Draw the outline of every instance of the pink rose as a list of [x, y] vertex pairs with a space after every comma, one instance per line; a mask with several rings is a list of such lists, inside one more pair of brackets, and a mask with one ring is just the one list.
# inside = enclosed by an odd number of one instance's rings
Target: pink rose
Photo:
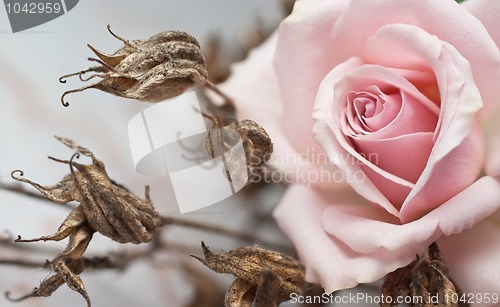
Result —
[[298, 0], [290, 16], [282, 22], [278, 31], [251, 54], [247, 61], [233, 66], [233, 75], [221, 88], [236, 100], [240, 118], [252, 118], [267, 130], [276, 146], [271, 164], [293, 180], [275, 213], [275, 218], [294, 243], [305, 266], [307, 281], [320, 283], [330, 292], [377, 280], [397, 268], [407, 265], [432, 242], [438, 240], [452, 275], [464, 291], [474, 293], [497, 292], [500, 288], [500, 212], [500, 101], [500, 0], [469, 0], [460, 6], [455, 1], [389, 0]]

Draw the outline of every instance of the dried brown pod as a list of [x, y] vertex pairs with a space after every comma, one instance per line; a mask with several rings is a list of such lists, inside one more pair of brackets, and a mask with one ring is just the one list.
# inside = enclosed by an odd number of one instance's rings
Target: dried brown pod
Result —
[[437, 244], [434, 242], [429, 246], [427, 255], [421, 257], [417, 255], [417, 259], [404, 268], [401, 268], [391, 273], [387, 276], [382, 289], [384, 296], [393, 298], [381, 304], [382, 307], [390, 307], [399, 306], [396, 302], [396, 298], [410, 296], [411, 306], [420, 307], [454, 307], [459, 306], [457, 302], [452, 302], [452, 297], [457, 294], [457, 290], [448, 275], [446, 266], [439, 251]]
[[[177, 96], [195, 84], [204, 85], [230, 101], [215, 85], [208, 81], [207, 65], [201, 51], [198, 41], [188, 33], [179, 31], [168, 31], [159, 33], [145, 40], [135, 40], [129, 41], [113, 33], [108, 24], [108, 30], [114, 37], [123, 42], [124, 46], [111, 55], [106, 54], [99, 51], [90, 45], [88, 46], [98, 58], [89, 58], [90, 61], [95, 61], [101, 65], [60, 77], [59, 81], [65, 84], [66, 78], [78, 75], [81, 81], [87, 81], [94, 78], [99, 78], [99, 81], [73, 90], [66, 91], [60, 99], [64, 107], [70, 105], [64, 99], [67, 94], [79, 92], [92, 88], [101, 90], [117, 96], [144, 101], [155, 102], [162, 101]], [[94, 72], [94, 74], [86, 78], [82, 76], [89, 72]]]
[[226, 273], [234, 275], [236, 279], [230, 287], [226, 294], [225, 307], [235, 307], [250, 306], [253, 300], [256, 306], [277, 306], [281, 303], [290, 299], [291, 293], [301, 293], [301, 289], [304, 284], [304, 269], [296, 259], [286, 256], [274, 251], [264, 249], [258, 246], [238, 248], [230, 251], [217, 254], [210, 251], [206, 245], [202, 242], [202, 247], [205, 259], [191, 255], [209, 268], [218, 273]]
[[[203, 117], [209, 119], [212, 123], [211, 127], [207, 129], [207, 133], [205, 139], [205, 151], [213, 158], [217, 157], [226, 152], [241, 138], [243, 143], [245, 160], [247, 169], [246, 171], [238, 169], [241, 164], [237, 161], [227, 161], [228, 167], [231, 171], [227, 171], [227, 176], [229, 180], [241, 180], [233, 177], [243, 174], [248, 174], [246, 183], [249, 184], [260, 180], [273, 151], [273, 144], [271, 139], [265, 129], [254, 121], [247, 119], [240, 121], [234, 121], [231, 123], [226, 123], [218, 116], [213, 116], [202, 112]], [[235, 160], [243, 158], [236, 156]]]
[[[161, 218], [152, 205], [149, 195], [149, 186], [145, 190], [145, 200], [141, 199], [110, 179], [105, 169], [103, 162], [99, 160], [87, 149], [78, 145], [68, 138], [56, 137], [61, 142], [77, 152], [70, 160], [60, 160], [49, 156], [52, 160], [69, 165], [70, 173], [66, 176], [57, 185], [45, 187], [22, 177], [24, 172], [17, 170], [12, 172], [12, 178], [18, 181], [29, 183], [49, 199], [58, 203], [66, 203], [70, 201], [76, 201], [80, 203], [71, 212], [59, 227], [58, 231], [54, 234], [33, 239], [24, 240], [19, 237], [15, 242], [31, 242], [48, 240], [59, 241], [69, 236], [70, 240], [67, 248], [52, 261], [52, 266], [56, 274], [72, 289], [82, 295], [90, 307], [90, 300], [80, 277], [66, 264], [68, 259], [80, 259], [85, 251], [94, 233], [98, 232], [120, 243], [142, 243], [151, 241], [155, 234], [155, 229], [161, 226]], [[92, 159], [92, 164], [86, 165], [74, 162], [74, 158], [78, 156], [78, 152]], [[53, 289], [48, 283], [54, 280], [49, 278], [40, 285], [37, 296], [48, 296], [51, 292], [39, 292], [45, 288]], [[15, 176], [18, 172], [20, 177]]]

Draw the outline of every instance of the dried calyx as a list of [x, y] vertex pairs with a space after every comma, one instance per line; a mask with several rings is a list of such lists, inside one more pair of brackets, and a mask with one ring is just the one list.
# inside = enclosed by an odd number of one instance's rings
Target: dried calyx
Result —
[[[121, 97], [152, 102], [162, 101], [179, 95], [195, 84], [203, 85], [220, 95], [229, 103], [232, 101], [208, 80], [207, 65], [201, 51], [198, 41], [188, 33], [179, 31], [168, 31], [159, 33], [145, 40], [135, 40], [129, 41], [113, 33], [108, 24], [108, 30], [114, 37], [123, 42], [124, 46], [111, 55], [106, 54], [99, 51], [90, 45], [88, 46], [98, 58], [89, 58], [90, 61], [95, 61], [101, 65], [63, 76], [58, 80], [62, 83], [66, 83], [66, 78], [78, 75], [81, 81], [87, 81], [96, 78], [101, 80], [77, 89], [67, 91], [61, 96], [61, 101], [64, 106], [70, 105], [64, 99], [67, 94], [80, 92], [90, 88], [98, 89]], [[95, 73], [84, 79], [84, 74], [90, 72]]]
[[[50, 200], [59, 203], [66, 203], [70, 201], [76, 201], [80, 203], [71, 212], [59, 227], [55, 234], [28, 240], [24, 240], [19, 236], [16, 242], [59, 241], [69, 236], [69, 246], [51, 262], [55, 275], [44, 280], [38, 288], [23, 298], [38, 296], [48, 296], [64, 283], [82, 295], [90, 306], [90, 300], [82, 280], [79, 276], [83, 269], [76, 265], [83, 255], [94, 233], [98, 232], [120, 243], [133, 243], [137, 244], [151, 241], [155, 234], [155, 230], [162, 225], [160, 216], [155, 210], [149, 196], [149, 186], [145, 190], [145, 200], [141, 199], [110, 179], [105, 169], [103, 162], [99, 160], [87, 149], [78, 145], [68, 138], [56, 137], [61, 142], [77, 152], [69, 161], [48, 157], [55, 161], [69, 165], [70, 171], [57, 185], [45, 187], [22, 177], [24, 172], [17, 170], [12, 172], [13, 179], [30, 184]], [[83, 165], [73, 161], [80, 153], [92, 159], [92, 165]]]
[[236, 278], [226, 293], [225, 306], [230, 307], [251, 306], [253, 301], [256, 307], [266, 307], [277, 306], [281, 303], [290, 299], [291, 293], [302, 293], [302, 288], [305, 284], [304, 277], [304, 269], [296, 259], [286, 256], [274, 251], [267, 250], [257, 246], [249, 247], [242, 247], [226, 252], [216, 254], [209, 250], [207, 246], [202, 241], [202, 246], [204, 258], [191, 255], [212, 270], [218, 273], [226, 273], [234, 275]]

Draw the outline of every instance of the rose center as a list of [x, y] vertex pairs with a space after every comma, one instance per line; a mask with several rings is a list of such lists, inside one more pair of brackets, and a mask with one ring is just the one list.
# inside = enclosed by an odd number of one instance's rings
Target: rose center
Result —
[[361, 91], [352, 91], [347, 94], [347, 101], [346, 116], [348, 121], [350, 130], [354, 135], [365, 134], [369, 134], [382, 128], [395, 119], [401, 107], [401, 98], [399, 93], [392, 93], [388, 94], [381, 90], [378, 86], [372, 85]]

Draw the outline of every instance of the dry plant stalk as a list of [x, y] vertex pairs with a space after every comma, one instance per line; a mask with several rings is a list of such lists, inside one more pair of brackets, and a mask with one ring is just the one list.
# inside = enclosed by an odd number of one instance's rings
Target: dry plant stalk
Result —
[[226, 293], [225, 304], [226, 307], [249, 307], [254, 301], [256, 307], [266, 307], [277, 306], [281, 303], [290, 299], [291, 293], [301, 293], [301, 289], [304, 284], [304, 269], [296, 259], [286, 256], [274, 251], [267, 250], [257, 246], [251, 247], [243, 247], [219, 254], [212, 253], [202, 241], [202, 247], [205, 259], [191, 255], [212, 270], [218, 273], [226, 273], [234, 275], [236, 278]]
[[[99, 160], [87, 149], [78, 145], [69, 139], [61, 137], [55, 137], [67, 146], [76, 151], [70, 160], [60, 160], [49, 156], [52, 160], [69, 165], [70, 173], [61, 180], [57, 185], [45, 187], [27, 179], [15, 176], [18, 172], [21, 177], [24, 172], [17, 170], [12, 172], [13, 179], [30, 184], [42, 193], [47, 198], [58, 203], [65, 203], [71, 201], [76, 201], [80, 204], [73, 209], [55, 234], [28, 240], [24, 240], [19, 236], [16, 242], [29, 242], [53, 240], [59, 241], [69, 236], [70, 240], [67, 248], [51, 262], [56, 275], [45, 280], [41, 284], [34, 292], [22, 298], [37, 296], [48, 296], [59, 287], [62, 283], [66, 283], [71, 289], [81, 294], [90, 306], [91, 302], [83, 283], [79, 275], [83, 269], [76, 269], [67, 263], [81, 259], [94, 233], [98, 232], [120, 243], [133, 243], [137, 244], [151, 241], [155, 234], [155, 229], [161, 226], [161, 217], [155, 210], [149, 196], [149, 186], [145, 190], [145, 200], [141, 199], [110, 179], [106, 172], [103, 162]], [[92, 164], [88, 165], [79, 164], [72, 160], [79, 155], [78, 152], [92, 159]]]
[[[205, 139], [205, 151], [213, 158], [217, 157], [229, 151], [241, 138], [244, 150], [246, 170], [242, 169], [240, 161], [243, 157], [230, 155], [228, 156], [226, 174], [228, 180], [233, 181], [241, 182], [245, 180], [247, 184], [258, 181], [265, 171], [266, 164], [273, 152], [273, 144], [265, 129], [254, 121], [247, 119], [226, 124], [221, 117], [202, 113], [203, 116], [213, 122], [207, 133]], [[239, 178], [245, 174], [249, 174], [244, 178]]]
[[[387, 275], [386, 279], [382, 288], [382, 292], [385, 297], [392, 297], [392, 303], [381, 303], [381, 307], [392, 307], [397, 306], [396, 301], [397, 296], [402, 297], [411, 296], [415, 300], [410, 306], [421, 307], [456, 307], [460, 305], [451, 301], [452, 296], [458, 292], [447, 273], [447, 269], [438, 248], [435, 242], [428, 247], [428, 255], [423, 257], [419, 257], [407, 266], [399, 269]], [[432, 298], [438, 298], [437, 302]], [[421, 297], [421, 301], [416, 300]]]
[[[195, 84], [203, 85], [217, 93], [229, 102], [229, 98], [222, 93], [217, 87], [208, 80], [207, 65], [201, 51], [200, 45], [196, 39], [186, 32], [174, 31], [161, 32], [145, 40], [135, 40], [129, 41], [113, 33], [108, 24], [108, 30], [112, 36], [123, 42], [124, 46], [111, 55], [100, 52], [89, 44], [88, 46], [98, 58], [90, 58], [88, 60], [98, 62], [100, 66], [93, 67], [74, 73], [62, 76], [59, 80], [62, 84], [66, 82], [66, 78], [78, 75], [81, 81], [87, 81], [94, 78], [100, 78], [100, 81], [75, 89], [67, 91], [61, 97], [62, 104], [66, 107], [70, 104], [63, 99], [67, 94], [79, 92], [92, 88], [101, 90], [117, 96], [144, 101], [155, 102], [162, 101], [179, 95]], [[90, 76], [84, 79], [84, 73], [95, 72]]]

